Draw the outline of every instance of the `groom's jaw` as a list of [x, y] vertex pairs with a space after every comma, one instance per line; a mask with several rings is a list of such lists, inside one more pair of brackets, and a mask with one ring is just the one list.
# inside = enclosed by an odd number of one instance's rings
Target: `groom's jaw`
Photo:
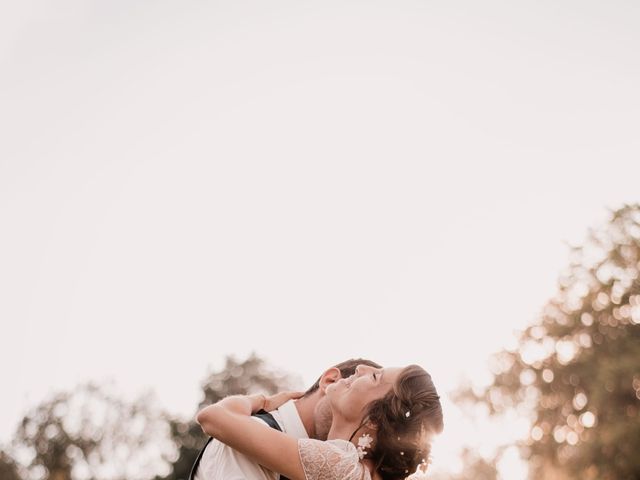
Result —
[[327, 397], [325, 396], [317, 403], [314, 413], [314, 425], [315, 435], [313, 438], [320, 440], [326, 440], [332, 425], [332, 414], [330, 405]]
[[294, 404], [298, 412], [300, 418], [307, 433], [310, 438], [315, 438], [316, 433], [315, 430], [315, 422], [314, 420], [316, 407], [321, 397], [319, 390], [312, 393], [304, 396], [296, 401]]

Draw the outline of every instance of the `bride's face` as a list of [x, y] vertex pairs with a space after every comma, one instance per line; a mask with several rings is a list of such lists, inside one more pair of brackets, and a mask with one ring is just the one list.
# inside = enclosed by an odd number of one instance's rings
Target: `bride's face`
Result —
[[362, 419], [364, 407], [374, 400], [381, 398], [390, 391], [401, 372], [402, 368], [376, 368], [364, 365], [358, 365], [355, 374], [350, 377], [342, 379], [328, 386], [325, 391], [330, 403], [334, 418], [341, 418], [347, 421], [359, 423]]

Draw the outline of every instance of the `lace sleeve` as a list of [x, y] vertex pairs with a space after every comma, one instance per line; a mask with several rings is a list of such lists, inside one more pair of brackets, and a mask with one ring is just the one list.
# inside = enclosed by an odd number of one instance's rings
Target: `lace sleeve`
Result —
[[370, 476], [366, 474], [366, 469], [360, 461], [355, 447], [349, 442], [336, 440], [332, 441], [322, 441], [310, 439], [299, 439], [298, 446], [301, 461], [305, 474], [306, 480], [370, 480]]

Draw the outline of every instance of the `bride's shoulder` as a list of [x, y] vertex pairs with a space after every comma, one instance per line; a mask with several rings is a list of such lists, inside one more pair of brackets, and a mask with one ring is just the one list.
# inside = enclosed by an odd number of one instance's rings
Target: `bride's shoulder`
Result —
[[334, 440], [322, 441], [310, 439], [300, 439], [299, 446], [300, 457], [307, 480], [343, 479], [352, 480], [359, 480], [363, 478], [363, 466], [359, 459], [357, 450], [353, 444], [345, 440]]
[[328, 440], [323, 443], [326, 443], [332, 445], [339, 449], [349, 453], [354, 452], [357, 456], [357, 450], [355, 446], [352, 442], [346, 440], [340, 439], [331, 439], [333, 440]]
[[328, 452], [333, 452], [347, 458], [359, 460], [357, 449], [354, 444], [346, 440], [338, 439], [325, 440], [325, 441], [313, 439], [302, 439], [298, 440], [300, 448], [304, 448], [312, 450], [316, 450]]
[[341, 453], [349, 456], [354, 455], [358, 458], [356, 447], [350, 442], [346, 440], [339, 439], [325, 440], [325, 441], [313, 439], [299, 439], [298, 442], [300, 448], [330, 452]]

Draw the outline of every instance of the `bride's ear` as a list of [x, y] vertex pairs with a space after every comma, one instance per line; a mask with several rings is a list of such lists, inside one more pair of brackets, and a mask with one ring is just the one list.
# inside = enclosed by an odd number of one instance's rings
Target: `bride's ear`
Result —
[[336, 382], [342, 378], [340, 370], [338, 368], [332, 367], [323, 373], [320, 379], [319, 386], [320, 390], [324, 395], [326, 387], [331, 384]]

